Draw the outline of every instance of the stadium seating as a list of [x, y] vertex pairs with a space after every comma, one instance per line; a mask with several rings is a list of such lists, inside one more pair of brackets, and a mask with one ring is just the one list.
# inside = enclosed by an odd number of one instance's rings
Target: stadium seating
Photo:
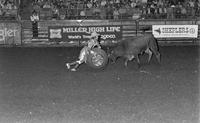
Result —
[[[190, 1], [182, 0], [91, 0], [92, 2], [87, 1], [89, 0], [72, 0], [74, 1], [66, 0], [33, 0], [34, 2], [32, 4], [33, 6], [31, 11], [36, 10], [40, 14], [41, 20], [52, 19], [54, 16], [54, 19], [82, 19], [80, 18], [87, 19], [114, 19], [114, 10], [119, 12], [119, 17], [116, 17], [116, 13], [115, 15], [115, 19], [136, 19], [140, 18], [147, 19], [175, 19], [194, 18], [198, 18], [200, 15], [199, 16], [200, 10], [200, 5], [199, 1], [195, 0], [188, 0]], [[55, 18], [53, 13], [53, 8], [55, 8], [55, 6], [58, 10], [58, 17]], [[46, 6], [48, 6], [48, 9], [46, 9]], [[26, 11], [28, 10], [23, 10]]]

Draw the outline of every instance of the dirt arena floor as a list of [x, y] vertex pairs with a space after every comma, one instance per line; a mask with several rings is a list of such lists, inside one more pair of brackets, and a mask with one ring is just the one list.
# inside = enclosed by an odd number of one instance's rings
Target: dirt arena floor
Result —
[[104, 70], [95, 70], [84, 64], [79, 67], [78, 71], [72, 72], [66, 69], [65, 62], [76, 60], [79, 53], [80, 48], [0, 48], [0, 123], [199, 123], [200, 114], [199, 111], [200, 107], [199, 103], [200, 99], [199, 95], [200, 61], [199, 55], [200, 47], [196, 46], [168, 46], [160, 48], [162, 56], [162, 64], [158, 65], [154, 56], [149, 66], [146, 62], [147, 60], [147, 55], [141, 56], [142, 67], [138, 70], [135, 61], [129, 63], [127, 69], [123, 65], [123, 60], [119, 59], [116, 64], [108, 64]]

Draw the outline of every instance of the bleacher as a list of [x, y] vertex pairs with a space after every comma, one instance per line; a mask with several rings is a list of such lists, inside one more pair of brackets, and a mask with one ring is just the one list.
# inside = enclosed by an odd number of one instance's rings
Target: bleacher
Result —
[[16, 0], [3, 0], [5, 1], [0, 1], [0, 20], [18, 20], [18, 14], [19, 16], [18, 11], [18, 4]]
[[[37, 0], [33, 3], [29, 2], [25, 2], [25, 3], [27, 7], [23, 8], [23, 12], [21, 12], [22, 20], [25, 20], [30, 19], [31, 13], [34, 10], [38, 12], [40, 17], [40, 20], [49, 20], [54, 19], [58, 20], [83, 19], [114, 19], [113, 13], [116, 8], [119, 13], [119, 15], [118, 19], [136, 19], [140, 18], [145, 19], [183, 19], [192, 18], [192, 19], [200, 17], [200, 4], [195, 2], [194, 1], [194, 6], [190, 6], [188, 1], [182, 2], [185, 0], [174, 0], [177, 2], [170, 3], [166, 3], [166, 0], [158, 0], [159, 1], [163, 1], [163, 5], [159, 5], [159, 2], [156, 3], [157, 0], [151, 0], [147, 0], [147, 3], [142, 3], [141, 1], [137, 2], [135, 7], [132, 7], [131, 4], [130, 0], [121, 0], [121, 4], [114, 3], [114, 1], [112, 0], [106, 2], [108, 3], [104, 6], [100, 5], [103, 0], [98, 0], [96, 1], [98, 2], [89, 4], [89, 2], [87, 1], [73, 0], [74, 1], [64, 0], [53, 0], [57, 2], [52, 2], [49, 6], [48, 8], [44, 7], [45, 3], [46, 0], [43, 0], [43, 4], [42, 2], [37, 3]], [[58, 13], [57, 15], [54, 13], [54, 9], [58, 9]], [[182, 1], [179, 6], [178, 1]], [[185, 9], [186, 13], [185, 14], [183, 9]], [[170, 12], [169, 12], [171, 8], [172, 13]], [[24, 1], [26, 0], [21, 0]]]
[[1, 16], [0, 14], [0, 20], [17, 20], [18, 18], [18, 10], [16, 9], [2, 9], [3, 12]]

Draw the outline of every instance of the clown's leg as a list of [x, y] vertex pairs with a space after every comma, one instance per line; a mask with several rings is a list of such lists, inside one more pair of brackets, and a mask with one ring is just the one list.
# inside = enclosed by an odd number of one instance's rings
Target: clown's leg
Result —
[[[73, 71], [76, 71], [76, 69], [80, 64], [80, 62], [78, 61], [77, 61], [70, 63], [66, 63], [67, 68]], [[70, 69], [71, 67], [72, 66], [75, 65], [72, 69]]]
[[76, 65], [70, 70], [75, 71], [76, 71], [76, 67], [77, 69], [79, 65], [86, 61], [87, 57], [86, 55], [88, 54], [86, 52], [88, 51], [88, 47], [83, 47], [85, 48], [82, 48], [81, 52], [80, 50], [79, 60], [76, 61], [71, 63], [66, 63], [67, 68], [70, 69], [71, 65]]
[[77, 61], [69, 63], [66, 63], [66, 66], [69, 70], [72, 65], [76, 65], [77, 63]]
[[81, 64], [85, 62], [86, 60], [86, 50], [82, 50], [79, 56], [79, 60], [74, 62], [73, 65], [75, 65], [74, 68], [70, 69], [73, 71], [77, 71], [76, 70], [79, 66]]
[[70, 70], [72, 71], [76, 71], [76, 70], [79, 66], [79, 65], [83, 63], [84, 62], [80, 60], [73, 63], [76, 65]]

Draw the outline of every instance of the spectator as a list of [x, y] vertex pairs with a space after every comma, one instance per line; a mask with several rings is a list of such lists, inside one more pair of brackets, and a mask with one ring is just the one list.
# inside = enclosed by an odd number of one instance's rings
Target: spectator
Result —
[[14, 3], [13, 1], [12, 3], [12, 9], [15, 9], [16, 11], [17, 7]]
[[127, 12], [127, 11], [124, 5], [119, 9], [120, 18], [123, 19], [125, 15]]
[[160, 5], [158, 9], [159, 17], [161, 19], [167, 18], [166, 17], [166, 7], [164, 5]]
[[199, 15], [198, 14], [198, 9], [199, 5], [198, 7], [198, 1], [196, 0], [194, 3], [194, 8], [195, 16]]
[[167, 5], [165, 3], [163, 6], [164, 18], [167, 18]]
[[134, 20], [139, 19], [141, 15], [141, 11], [137, 6], [134, 10], [134, 12], [132, 18]]
[[146, 18], [147, 14], [146, 4], [143, 4], [141, 7], [141, 13], [142, 11], [141, 15], [142, 14], [141, 16], [144, 20]]
[[86, 12], [87, 19], [92, 19], [93, 11], [90, 9], [89, 8]]
[[77, 5], [77, 9], [82, 9], [80, 10], [84, 9], [84, 3], [80, 1], [78, 1]]
[[73, 15], [72, 10], [68, 9], [70, 10], [67, 10], [65, 15], [65, 19], [72, 19], [71, 15], [72, 16]]
[[34, 12], [39, 13], [40, 11], [40, 7], [37, 3], [33, 3], [33, 11], [36, 11]]
[[4, 12], [1, 6], [0, 7], [0, 16], [3, 16], [4, 14]]
[[63, 20], [65, 19], [66, 12], [66, 8], [63, 6], [62, 5], [59, 11], [60, 15], [60, 19]]
[[12, 9], [12, 5], [10, 1], [7, 1], [5, 5], [5, 9]]
[[59, 12], [59, 10], [54, 4], [53, 8], [52, 13], [53, 11], [53, 17], [51, 18], [55, 19], [59, 19], [59, 15], [60, 17]]
[[80, 15], [81, 19], [86, 19], [86, 13], [85, 9], [83, 10], [81, 10]]
[[189, 17], [191, 17], [192, 13], [192, 8], [191, 8], [189, 3], [187, 1], [186, 5], [187, 17], [191, 16]]
[[109, 4], [106, 8], [106, 19], [112, 19], [113, 17], [113, 12], [111, 4], [110, 6]]
[[198, 1], [196, 1], [195, 6], [195, 14], [198, 18], [200, 15], [200, 0]]
[[193, 0], [189, 0], [189, 2], [188, 2], [190, 7], [193, 8], [194, 6], [194, 1]]
[[159, 5], [159, 7], [164, 5], [163, 1], [161, 0], [159, 0], [157, 4], [158, 7]]
[[47, 0], [43, 6], [43, 8], [51, 8], [50, 2], [48, 1]]
[[181, 8], [181, 17], [186, 18], [187, 16], [187, 12], [185, 7], [183, 5]]
[[169, 6], [167, 8], [167, 19], [174, 19], [174, 11], [173, 10], [175, 6], [173, 5]]
[[179, 1], [177, 5], [176, 4], [175, 12], [176, 16], [175, 14], [176, 18], [181, 18], [181, 13], [182, 5]]
[[105, 6], [103, 7], [101, 7], [100, 19], [106, 19], [106, 11]]
[[93, 8], [94, 7], [98, 7], [98, 1], [97, 0], [93, 0], [92, 3]]
[[113, 14], [113, 16], [115, 20], [119, 19], [119, 10], [118, 12], [117, 8], [115, 8]]
[[44, 1], [42, 0], [37, 0], [37, 4], [42, 8], [44, 4]]
[[90, 10], [92, 7], [92, 3], [89, 1], [88, 0], [87, 6]]
[[131, 3], [131, 7], [134, 8], [137, 6], [136, 1], [132, 1]]
[[[116, 15], [114, 18], [114, 13], [116, 12], [115, 8], [119, 10], [119, 14], [122, 16], [126, 17], [130, 15], [132, 16], [132, 13], [130, 13], [129, 8], [134, 8], [138, 7], [142, 11], [143, 15], [148, 16], [151, 18], [164, 18], [165, 15], [169, 15], [167, 17], [172, 19], [175, 17], [173, 16], [180, 18], [177, 16], [182, 14], [181, 10], [184, 2], [181, 0], [130, 0], [73, 0], [75, 1], [67, 0], [33, 0], [33, 2], [35, 2], [34, 6], [34, 10], [38, 12], [39, 13], [40, 8], [50, 8], [50, 6], [56, 6], [60, 11], [60, 7], [64, 5], [66, 10], [72, 12], [72, 16], [80, 16], [78, 17], [79, 19], [81, 15], [84, 15], [83, 9], [90, 9], [86, 11], [88, 11], [100, 8], [104, 8], [100, 10], [102, 11], [107, 10], [107, 19], [111, 19], [112, 18], [116, 19], [117, 17]], [[186, 9], [188, 14], [193, 16], [198, 15], [200, 6], [197, 4], [199, 4], [199, 0], [190, 0], [188, 1], [184, 0], [188, 5], [187, 9]], [[98, 15], [99, 17], [98, 12], [96, 13], [89, 19], [93, 19]], [[176, 7], [175, 8], [169, 7], [167, 7], [167, 12], [166, 11], [166, 7], [164, 6], [170, 6], [172, 5], [176, 5]], [[105, 15], [100, 13], [101, 18], [106, 18], [102, 17]], [[53, 12], [56, 8], [52, 8]], [[3, 2], [4, 6], [6, 5]], [[126, 12], [124, 14], [123, 11], [124, 11]], [[166, 14], [169, 11], [170, 13]], [[88, 12], [85, 12], [86, 16], [87, 15], [86, 13]], [[7, 0], [5, 1], [9, 1], [11, 0]], [[122, 12], [123, 14], [121, 14], [121, 10]], [[125, 9], [127, 10], [122, 10]], [[60, 17], [61, 19], [61, 14]]]
[[101, 11], [99, 7], [94, 8], [92, 9], [93, 11], [93, 17], [97, 19], [101, 18], [100, 17], [100, 15]]
[[38, 25], [39, 17], [37, 12], [35, 11], [33, 11], [31, 17], [30, 18], [32, 22], [32, 28], [33, 34], [33, 38], [37, 38], [38, 36]]
[[154, 16], [156, 7], [155, 4], [151, 4], [150, 6], [150, 10], [151, 16], [152, 18]]
[[147, 18], [151, 18], [152, 16], [150, 9], [150, 5], [149, 7], [148, 5], [146, 9], [148, 10], [146, 10]]
[[0, 6], [3, 10], [4, 6], [4, 2], [2, 1], [0, 1]]
[[120, 0], [116, 0], [116, 3], [119, 8], [120, 5]]
[[107, 2], [106, 0], [102, 0], [101, 2], [101, 6], [104, 7], [106, 6]]

